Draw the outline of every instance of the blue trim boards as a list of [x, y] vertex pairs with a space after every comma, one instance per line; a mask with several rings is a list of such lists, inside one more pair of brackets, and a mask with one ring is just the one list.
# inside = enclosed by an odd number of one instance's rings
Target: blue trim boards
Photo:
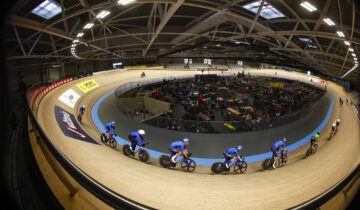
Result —
[[58, 124], [65, 136], [83, 141], [90, 143], [97, 144], [99, 144], [89, 136], [83, 131], [75, 119], [74, 115], [66, 111], [59, 107], [56, 104], [54, 109], [56, 118]]
[[[306, 144], [309, 142], [313, 133], [322, 131], [324, 129], [330, 118], [332, 113], [334, 102], [334, 95], [332, 95], [332, 99], [328, 109], [328, 111], [325, 117], [319, 126], [314, 130], [303, 138], [290, 145], [286, 147], [289, 152], [293, 151]], [[116, 91], [113, 90], [97, 100], [92, 109], [92, 117], [94, 122], [97, 127], [101, 132], [105, 132], [104, 122], [101, 122], [98, 114], [98, 110], [102, 102], [109, 96]], [[261, 161], [272, 156], [272, 152], [268, 152], [245, 157], [245, 159], [248, 163], [252, 163]], [[216, 159], [212, 158], [198, 158], [194, 157], [194, 159], [198, 165], [210, 165], [217, 161], [221, 161], [224, 159], [220, 157]], [[160, 156], [166, 154], [164, 153], [149, 149], [147, 149], [151, 156], [155, 158], [159, 158]], [[116, 140], [118, 144], [129, 144], [128, 141], [117, 136]], [[119, 89], [123, 89], [127, 87], [125, 87]], [[270, 151], [270, 145], [269, 148]]]

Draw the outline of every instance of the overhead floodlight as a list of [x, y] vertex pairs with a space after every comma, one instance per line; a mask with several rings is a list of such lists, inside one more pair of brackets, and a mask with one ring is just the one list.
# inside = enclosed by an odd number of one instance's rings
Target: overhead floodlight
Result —
[[354, 52], [354, 49], [353, 48], [349, 48], [350, 53], [351, 52]]
[[84, 27], [84, 29], [89, 29], [93, 27], [94, 25], [94, 23], [87, 23]]
[[330, 26], [335, 26], [335, 23], [329, 18], [325, 18], [322, 20]]
[[61, 7], [56, 1], [52, 0], [45, 0], [31, 11], [32, 13], [44, 18], [48, 20], [49, 19], [55, 16], [60, 13], [61, 13], [62, 10]]
[[348, 41], [344, 41], [344, 43], [345, 45], [350, 46], [350, 42]]
[[123, 5], [126, 5], [130, 3], [134, 2], [134, 0], [120, 0], [116, 3]]
[[355, 57], [356, 58], [352, 58], [356, 61], [359, 60]]
[[78, 32], [77, 37], [81, 37], [85, 34], [82, 32], [80, 33], [79, 34]]
[[78, 43], [80, 41], [77, 39], [72, 41], [74, 42], [72, 43]]
[[341, 37], [345, 37], [344, 33], [341, 31], [337, 31], [338, 36]]
[[77, 45], [75, 44], [70, 45], [73, 47], [74, 47]]
[[306, 1], [302, 2], [301, 4], [299, 4], [310, 12], [316, 11], [317, 9], [317, 8], [308, 2]]
[[356, 54], [354, 53], [351, 54], [353, 55], [351, 56], [356, 57]]
[[101, 11], [96, 17], [102, 19], [109, 15], [111, 13], [109, 11], [103, 10], [105, 11]]

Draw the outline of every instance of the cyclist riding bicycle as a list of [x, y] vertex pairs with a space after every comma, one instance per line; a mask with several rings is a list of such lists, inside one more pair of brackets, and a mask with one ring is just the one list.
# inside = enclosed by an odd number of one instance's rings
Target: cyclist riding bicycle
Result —
[[105, 125], [106, 131], [106, 138], [109, 139], [110, 139], [111, 136], [116, 136], [115, 121], [111, 121], [113, 122], [110, 122]]
[[336, 121], [334, 121], [332, 125], [332, 134], [334, 134], [336, 129]]
[[276, 163], [278, 161], [278, 157], [285, 148], [285, 143], [287, 140], [287, 139], [285, 136], [284, 138], [278, 141], [277, 141], [272, 145], [271, 150], [273, 152], [273, 156], [274, 160], [272, 167], [275, 168], [276, 168], [275, 162]]
[[174, 164], [176, 162], [176, 158], [182, 154], [183, 155], [187, 158], [188, 158], [188, 152], [187, 147], [189, 144], [189, 139], [187, 138], [185, 138], [181, 141], [176, 141], [172, 143], [171, 144], [169, 149], [171, 153], [171, 160]]
[[313, 135], [310, 142], [311, 142], [311, 149], [315, 143], [317, 143], [320, 137], [320, 133], [318, 132], [314, 134]]
[[340, 119], [339, 117], [336, 121], [336, 126], [338, 129], [338, 127], [340, 123]]
[[79, 110], [81, 115], [83, 115], [85, 111], [86, 108], [84, 104], [83, 106], [80, 106]]
[[128, 137], [131, 142], [131, 146], [130, 149], [134, 152], [136, 148], [136, 146], [143, 147], [145, 142], [144, 139], [145, 131], [141, 129], [142, 130], [135, 131], [130, 133]]
[[227, 169], [229, 169], [229, 165], [227, 165], [236, 159], [237, 157], [240, 162], [242, 160], [242, 156], [239, 155], [239, 153], [242, 148], [242, 145], [241, 147], [240, 145], [235, 148], [230, 148], [226, 149], [224, 153], [223, 152], [224, 158], [224, 162]]

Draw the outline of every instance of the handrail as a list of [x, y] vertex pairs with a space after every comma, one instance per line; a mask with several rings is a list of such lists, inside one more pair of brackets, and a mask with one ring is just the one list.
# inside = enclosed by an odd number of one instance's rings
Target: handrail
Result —
[[348, 175], [336, 184], [321, 194], [305, 202], [292, 207], [287, 209], [296, 209], [294, 210], [303, 209], [317, 209], [328, 201], [332, 198], [338, 193], [347, 185], [348, 185], [353, 178], [360, 172], [360, 164], [358, 164], [356, 168]]
[[45, 144], [51, 153], [66, 171], [79, 183], [87, 190], [105, 203], [114, 208], [119, 209], [154, 209], [154, 208], [141, 204], [133, 200], [129, 199], [124, 196], [119, 194], [103, 185], [91, 177], [79, 168], [64, 155], [51, 141], [47, 136], [37, 121], [31, 109], [28, 99], [27, 99], [26, 94], [23, 99], [27, 107], [29, 116], [31, 121], [41, 137], [44, 141]]

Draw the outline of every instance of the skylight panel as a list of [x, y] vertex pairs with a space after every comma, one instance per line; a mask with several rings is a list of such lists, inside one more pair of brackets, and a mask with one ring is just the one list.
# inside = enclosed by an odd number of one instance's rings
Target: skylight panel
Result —
[[48, 20], [49, 19], [55, 16], [61, 12], [62, 11], [60, 5], [56, 2], [52, 0], [46, 0], [32, 10], [32, 13], [37, 15]]
[[[272, 19], [285, 17], [286, 16], [270, 4], [265, 1], [261, 10], [260, 15], [261, 16], [266, 19]], [[244, 8], [254, 13], [257, 13], [261, 4], [261, 0], [258, 0], [256, 1], [243, 6], [243, 8]]]

